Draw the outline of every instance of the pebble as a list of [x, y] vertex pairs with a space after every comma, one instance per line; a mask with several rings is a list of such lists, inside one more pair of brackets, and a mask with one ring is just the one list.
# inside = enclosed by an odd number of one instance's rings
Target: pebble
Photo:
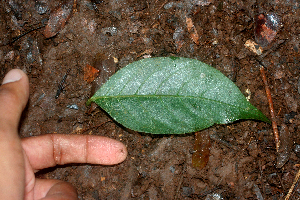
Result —
[[39, 1], [35, 1], [35, 8], [37, 12], [41, 15], [46, 13], [49, 9], [49, 8], [46, 1], [45, 0], [41, 0]]
[[194, 193], [194, 192], [193, 188], [189, 187], [184, 187], [182, 188], [183, 192], [182, 191], [184, 197], [185, 196], [192, 196], [190, 195]]
[[9, 51], [4, 58], [6, 60], [13, 60], [15, 53], [14, 51]]
[[275, 72], [274, 78], [276, 79], [280, 79], [284, 77], [285, 75], [285, 73], [283, 71], [279, 70]]
[[284, 98], [288, 107], [290, 110], [291, 111], [297, 112], [297, 108], [298, 108], [297, 102], [292, 94], [286, 93]]
[[175, 3], [174, 2], [170, 2], [164, 5], [164, 9], [167, 9], [165, 10], [172, 8], [173, 7]]
[[112, 37], [113, 36], [117, 35], [118, 31], [116, 27], [112, 26], [113, 27], [108, 27], [102, 28], [102, 33], [105, 34], [109, 33]]
[[77, 105], [75, 104], [71, 104], [73, 105], [67, 105], [67, 108], [72, 109], [78, 110], [79, 109]]
[[296, 152], [297, 157], [299, 157], [300, 159], [300, 144], [296, 144], [294, 150], [295, 154]]
[[211, 194], [208, 194], [205, 199], [206, 200], [223, 200], [224, 199], [221, 194], [215, 193]]

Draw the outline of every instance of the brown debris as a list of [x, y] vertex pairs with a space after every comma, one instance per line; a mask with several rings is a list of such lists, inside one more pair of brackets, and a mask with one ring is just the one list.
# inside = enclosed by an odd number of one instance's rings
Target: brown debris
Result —
[[58, 7], [53, 11], [51, 13], [47, 24], [44, 30], [43, 35], [47, 38], [53, 37], [54, 36], [60, 31], [63, 29], [66, 23], [70, 17], [72, 13], [73, 9], [76, 4], [74, 3], [77, 1], [70, 1]]
[[279, 168], [283, 167], [285, 163], [289, 160], [292, 149], [293, 142], [292, 139], [290, 132], [287, 126], [288, 125], [282, 124], [280, 128], [280, 145], [279, 150], [277, 156], [277, 162], [276, 167]]
[[97, 78], [93, 81], [91, 91], [91, 95], [93, 95], [116, 71], [117, 70], [117, 66], [116, 61], [115, 63], [116, 58], [100, 53], [99, 53], [95, 55], [93, 67], [94, 65], [94, 67], [99, 70], [99, 74]]
[[299, 179], [300, 175], [300, 168], [298, 172], [299, 173], [297, 173], [293, 183], [290, 189], [289, 190], [288, 194], [286, 195], [285, 200], [289, 200], [289, 198], [290, 198], [297, 183]]
[[263, 14], [259, 14], [255, 19], [255, 38], [257, 42], [258, 43], [262, 46], [265, 47], [269, 45], [274, 39], [279, 29], [281, 24], [278, 16], [274, 14], [269, 14], [265, 15]]
[[262, 47], [261, 47], [256, 43], [253, 41], [249, 39], [249, 40], [246, 41], [244, 45], [244, 46], [250, 50], [251, 51], [257, 54], [257, 55], [261, 55], [263, 51]]
[[99, 72], [99, 70], [95, 68], [88, 64], [87, 64], [84, 69], [84, 80], [89, 83], [90, 83], [98, 76]]
[[195, 134], [194, 153], [193, 152], [192, 159], [192, 163], [193, 167], [198, 169], [200, 170], [204, 168], [207, 164], [209, 160], [210, 150], [211, 145], [210, 140], [210, 136], [208, 131], [207, 130], [203, 130], [205, 131], [197, 132]]
[[199, 45], [199, 36], [195, 27], [191, 18], [187, 17], [186, 18], [186, 22], [188, 31], [190, 34], [191, 39], [192, 39], [195, 44]]
[[174, 32], [173, 37], [174, 41], [175, 39], [175, 44], [177, 53], [179, 52], [182, 47], [184, 43], [184, 31], [182, 27], [177, 27]]

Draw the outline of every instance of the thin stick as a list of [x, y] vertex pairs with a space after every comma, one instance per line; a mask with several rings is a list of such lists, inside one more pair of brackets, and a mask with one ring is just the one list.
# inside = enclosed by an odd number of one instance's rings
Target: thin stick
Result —
[[277, 126], [275, 113], [274, 110], [273, 103], [271, 95], [271, 92], [267, 82], [267, 80], [264, 68], [262, 65], [260, 68], [260, 70], [263, 81], [265, 85], [265, 88], [268, 101], [269, 105], [270, 112], [272, 124], [272, 126], [274, 134], [276, 149], [277, 153], [278, 152], [280, 144], [279, 135]]
[[300, 176], [300, 168], [298, 172], [299, 173], [297, 173], [294, 181], [290, 189], [289, 190], [289, 191], [286, 197], [285, 196], [285, 200], [288, 200], [290, 197], [293, 191], [295, 186], [297, 183]]
[[46, 26], [47, 25], [42, 25], [38, 27], [30, 30], [20, 35], [13, 38], [9, 43], [10, 44], [11, 44], [18, 40], [24, 36], [34, 31], [42, 28]]

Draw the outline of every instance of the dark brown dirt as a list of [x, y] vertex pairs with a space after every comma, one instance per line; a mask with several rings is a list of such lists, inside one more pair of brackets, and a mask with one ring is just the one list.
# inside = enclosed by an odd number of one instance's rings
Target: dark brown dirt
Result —
[[[90, 1], [86, 0], [78, 1], [76, 9], [64, 28], [54, 38], [46, 39], [42, 33], [43, 29], [34, 30], [10, 44], [14, 37], [41, 25], [43, 21], [48, 20], [51, 10], [60, 5], [61, 1], [11, 1], [1, 2], [0, 9], [0, 80], [11, 69], [16, 67], [25, 71], [30, 79], [30, 99], [20, 127], [21, 138], [50, 133], [83, 134], [101, 135], [116, 139], [126, 144], [129, 154], [124, 162], [116, 166], [72, 165], [45, 170], [39, 173], [38, 177], [62, 179], [71, 183], [78, 189], [80, 199], [253, 199], [284, 199], [298, 170], [300, 151], [300, 137], [298, 133], [300, 122], [298, 103], [300, 96], [300, 56], [299, 52], [300, 14], [300, 3], [295, 0], [263, 1], [248, 0], [244, 1], [188, 0], [181, 1], [135, 0]], [[192, 158], [194, 134], [180, 136], [164, 135], [157, 136], [133, 132], [125, 129], [111, 120], [109, 116], [99, 108], [90, 111], [84, 104], [95, 90], [100, 85], [115, 71], [132, 62], [150, 56], [178, 56], [198, 59], [218, 69], [237, 84], [246, 97], [250, 95], [250, 102], [269, 117], [268, 103], [260, 73], [258, 59], [265, 65], [279, 127], [287, 127], [289, 137], [282, 138], [286, 146], [287, 162], [280, 168], [276, 167], [277, 159], [283, 159], [276, 152], [271, 125], [262, 122], [252, 121], [240, 121], [226, 125], [215, 125], [207, 130], [212, 137], [212, 143], [208, 165], [202, 171], [192, 168]], [[274, 41], [265, 48], [262, 56], [258, 56], [243, 46], [248, 39], [254, 40], [255, 16], [262, 13], [274, 13], [281, 19], [282, 25], [278, 31]], [[88, 64], [100, 69], [108, 69], [109, 73], [101, 73], [94, 83], [84, 81], [84, 67]], [[199, 37], [199, 45], [194, 43], [187, 29], [186, 16], [191, 17]], [[66, 81], [64, 92], [55, 100], [59, 83], [68, 69], [71, 69]], [[300, 188], [296, 187], [291, 199], [300, 199]], [[43, 8], [48, 8], [43, 15]]]

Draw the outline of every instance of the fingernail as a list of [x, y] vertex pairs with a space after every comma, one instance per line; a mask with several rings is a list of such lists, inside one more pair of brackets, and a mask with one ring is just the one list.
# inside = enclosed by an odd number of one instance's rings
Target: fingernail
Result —
[[14, 70], [9, 71], [6, 75], [3, 80], [2, 85], [8, 83], [19, 81], [22, 77], [21, 70], [16, 69], [12, 69]]

